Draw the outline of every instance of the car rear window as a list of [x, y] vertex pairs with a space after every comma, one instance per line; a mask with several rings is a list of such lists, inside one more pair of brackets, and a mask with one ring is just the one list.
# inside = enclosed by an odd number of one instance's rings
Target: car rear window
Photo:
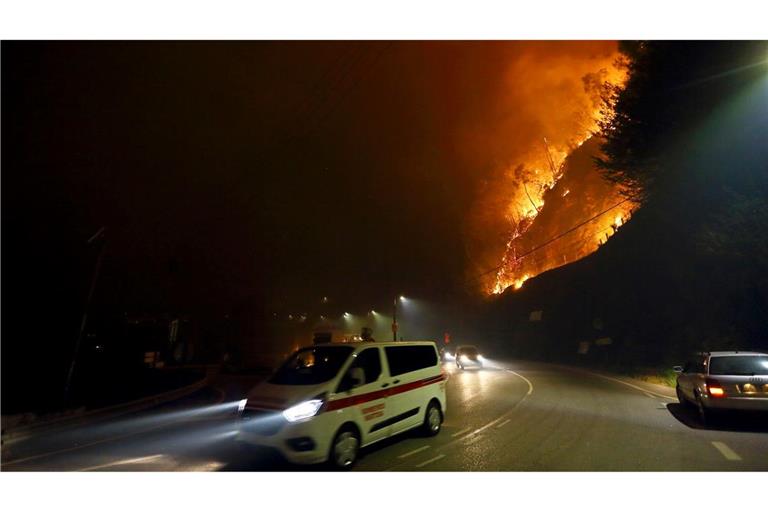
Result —
[[293, 354], [269, 380], [271, 384], [288, 385], [311, 385], [325, 382], [336, 376], [342, 366], [349, 357], [353, 350], [352, 346], [333, 346], [329, 347], [314, 347], [301, 350]]
[[711, 357], [709, 375], [768, 375], [768, 356], [723, 356], [719, 357]]
[[436, 366], [438, 362], [436, 351], [434, 346], [424, 345], [419, 346], [393, 346], [385, 348], [391, 376], [395, 376], [418, 370], [425, 368]]
[[473, 357], [478, 355], [478, 349], [475, 347], [461, 347], [459, 351], [461, 354]]

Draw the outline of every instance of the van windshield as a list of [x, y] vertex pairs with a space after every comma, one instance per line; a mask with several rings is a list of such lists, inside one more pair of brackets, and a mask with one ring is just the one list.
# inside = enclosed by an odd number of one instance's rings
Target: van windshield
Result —
[[283, 385], [311, 385], [325, 382], [337, 375], [340, 369], [353, 351], [353, 347], [343, 346], [330, 346], [326, 347], [312, 347], [300, 350], [291, 356], [269, 380], [268, 383]]

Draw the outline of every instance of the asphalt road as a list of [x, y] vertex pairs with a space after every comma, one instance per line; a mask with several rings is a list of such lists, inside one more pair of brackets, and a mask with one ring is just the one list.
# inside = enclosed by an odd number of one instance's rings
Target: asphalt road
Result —
[[[768, 470], [768, 425], [763, 417], [740, 417], [719, 421], [715, 426], [705, 427], [699, 423], [694, 412], [680, 406], [668, 388], [551, 365], [509, 361], [490, 369], [459, 371], [448, 364], [450, 375], [447, 389], [449, 408], [441, 434], [430, 439], [414, 433], [401, 435], [364, 450], [356, 471], [629, 471]], [[2, 470], [89, 471], [271, 471], [318, 470], [323, 468], [293, 466], [266, 452], [243, 449], [234, 442], [233, 403], [254, 380], [247, 378], [228, 378], [217, 387], [180, 401], [142, 414], [17, 441], [3, 446]]]

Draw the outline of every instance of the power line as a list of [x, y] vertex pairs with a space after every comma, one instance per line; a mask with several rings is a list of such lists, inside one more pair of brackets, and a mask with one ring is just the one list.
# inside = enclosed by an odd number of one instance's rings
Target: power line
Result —
[[[562, 232], [528, 251], [517, 256], [516, 259], [520, 259], [526, 257], [558, 240], [603, 215], [629, 201], [635, 199], [635, 196], [630, 196], [602, 211]], [[471, 283], [493, 272], [496, 272], [505, 266], [505, 262], [499, 265], [481, 273], [467, 281]]]

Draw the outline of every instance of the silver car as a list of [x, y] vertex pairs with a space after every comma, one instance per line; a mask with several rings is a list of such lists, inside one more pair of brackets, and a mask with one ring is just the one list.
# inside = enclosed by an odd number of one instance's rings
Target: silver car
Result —
[[722, 351], [714, 352], [700, 353], [687, 362], [684, 367], [675, 366], [674, 370], [678, 373], [676, 391], [679, 402], [683, 405], [694, 404], [698, 410], [701, 421], [705, 424], [713, 411], [719, 410], [768, 411], [768, 354], [759, 352]]

